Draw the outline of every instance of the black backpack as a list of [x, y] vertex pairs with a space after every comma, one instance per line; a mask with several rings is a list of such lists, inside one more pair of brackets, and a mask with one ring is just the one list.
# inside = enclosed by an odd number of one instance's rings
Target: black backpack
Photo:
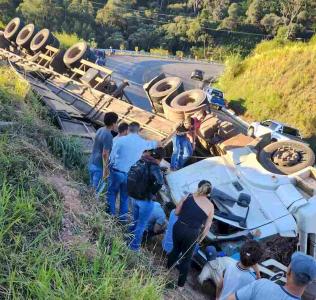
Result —
[[128, 173], [127, 186], [127, 188], [128, 196], [141, 200], [145, 200], [148, 198], [149, 194], [150, 186], [149, 188], [150, 176], [150, 164], [143, 160], [139, 160], [138, 162], [131, 167]]

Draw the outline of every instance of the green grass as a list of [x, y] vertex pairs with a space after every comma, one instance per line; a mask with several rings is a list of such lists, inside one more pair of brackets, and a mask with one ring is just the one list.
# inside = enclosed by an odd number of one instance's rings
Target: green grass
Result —
[[79, 165], [85, 167], [79, 159], [82, 155], [77, 142], [64, 137], [49, 122], [48, 113], [29, 90], [28, 85], [5, 67], [0, 67], [0, 120], [16, 121], [16, 125], [0, 135], [0, 286], [0, 299], [129, 299], [161, 299], [163, 294], [164, 280], [158, 271], [153, 268], [150, 259], [142, 254], [136, 254], [128, 250], [123, 240], [124, 234], [104, 212], [104, 207], [97, 204], [86, 187], [80, 182], [82, 203], [90, 208], [82, 215], [76, 216], [77, 222], [72, 231], [75, 236], [88, 235], [89, 239], [67, 246], [59, 239], [65, 218], [62, 195], [45, 181], [45, 176], [52, 174], [64, 174], [65, 179], [73, 173], [63, 170], [64, 161], [71, 161], [68, 167], [71, 171]]
[[219, 79], [218, 86], [224, 90], [226, 96], [237, 109], [244, 114], [247, 119], [252, 120], [275, 119], [289, 124], [298, 127], [306, 138], [311, 138], [315, 135], [316, 129], [316, 102], [315, 98], [316, 84], [316, 37], [310, 43], [294, 42], [281, 42], [277, 40], [263, 42], [257, 46], [251, 55], [244, 60], [237, 56], [230, 58], [227, 62], [226, 70], [223, 76]]
[[75, 44], [83, 40], [78, 37], [75, 33], [71, 34], [64, 32], [55, 32], [54, 34], [57, 39], [59, 40], [60, 44], [60, 48], [63, 49], [67, 49], [74, 45]]

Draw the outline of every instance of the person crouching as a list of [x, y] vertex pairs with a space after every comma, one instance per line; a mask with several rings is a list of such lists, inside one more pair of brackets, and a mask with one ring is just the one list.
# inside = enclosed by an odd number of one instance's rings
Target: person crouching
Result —
[[130, 249], [137, 251], [140, 249], [143, 235], [148, 223], [152, 212], [154, 208], [154, 204], [153, 199], [163, 185], [163, 174], [159, 166], [160, 162], [165, 156], [165, 151], [162, 147], [157, 149], [145, 152], [140, 160], [134, 165], [133, 165], [128, 173], [127, 187], [129, 196], [133, 206], [133, 224], [130, 229], [133, 237], [129, 245]]

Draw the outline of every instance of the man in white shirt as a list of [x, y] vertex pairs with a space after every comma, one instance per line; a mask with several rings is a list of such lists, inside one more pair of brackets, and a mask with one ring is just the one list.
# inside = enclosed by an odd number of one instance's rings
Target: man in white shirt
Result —
[[112, 215], [116, 215], [116, 197], [119, 191], [120, 193], [120, 206], [119, 217], [120, 221], [125, 222], [127, 218], [128, 208], [127, 181], [127, 174], [131, 166], [135, 164], [141, 157], [144, 151], [158, 148], [161, 144], [159, 141], [147, 140], [139, 135], [140, 125], [136, 122], [129, 123], [129, 135], [118, 138], [112, 150], [111, 158], [114, 162], [111, 164], [108, 188], [107, 192], [108, 212]]

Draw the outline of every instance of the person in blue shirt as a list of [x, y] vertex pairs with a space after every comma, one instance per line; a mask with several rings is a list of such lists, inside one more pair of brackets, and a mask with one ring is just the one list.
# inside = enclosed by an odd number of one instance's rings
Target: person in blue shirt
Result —
[[164, 237], [162, 241], [162, 246], [164, 251], [168, 254], [170, 253], [173, 247], [173, 227], [176, 222], [177, 222], [178, 218], [178, 217], [175, 213], [175, 209], [173, 209], [170, 214], [168, 223], [166, 231]]
[[109, 161], [109, 157], [112, 147], [113, 137], [110, 131], [116, 129], [116, 125], [118, 120], [118, 115], [113, 112], [105, 113], [104, 120], [104, 124], [105, 126], [97, 130], [92, 151], [89, 162], [88, 169], [89, 169], [90, 181], [91, 186], [98, 192], [98, 188], [100, 187], [102, 180], [107, 178], [109, 173], [108, 165]]
[[160, 142], [151, 140], [147, 140], [139, 135], [140, 125], [136, 122], [129, 123], [129, 131], [128, 135], [118, 138], [111, 154], [111, 159], [113, 162], [111, 165], [107, 192], [106, 197], [108, 205], [108, 212], [111, 216], [116, 214], [116, 199], [119, 191], [120, 193], [120, 202], [119, 217], [120, 221], [125, 222], [127, 221], [128, 207], [127, 180], [127, 174], [131, 167], [133, 165], [140, 159], [144, 151], [147, 150], [155, 149], [160, 146]]
[[192, 144], [190, 140], [190, 132], [188, 127], [183, 124], [182, 124], [177, 127], [176, 132], [176, 133], [172, 139], [173, 148], [173, 152], [171, 158], [171, 162], [170, 166], [172, 171], [175, 171], [180, 169], [183, 168], [188, 159], [192, 156], [194, 149]]
[[152, 237], [156, 235], [162, 234], [165, 230], [167, 225], [167, 222], [166, 215], [160, 203], [155, 201], [154, 203], [153, 201], [153, 209], [149, 219], [148, 222], [146, 230], [144, 233], [144, 237], [143, 240], [146, 241], [150, 239]]
[[296, 252], [292, 255], [290, 264], [287, 271], [286, 277], [287, 281], [285, 285], [281, 286], [267, 279], [262, 279], [255, 281], [232, 294], [226, 299], [230, 300], [267, 300], [265, 299], [274, 300], [300, 300], [305, 290], [310, 283], [316, 279], [316, 259], [301, 252]]

